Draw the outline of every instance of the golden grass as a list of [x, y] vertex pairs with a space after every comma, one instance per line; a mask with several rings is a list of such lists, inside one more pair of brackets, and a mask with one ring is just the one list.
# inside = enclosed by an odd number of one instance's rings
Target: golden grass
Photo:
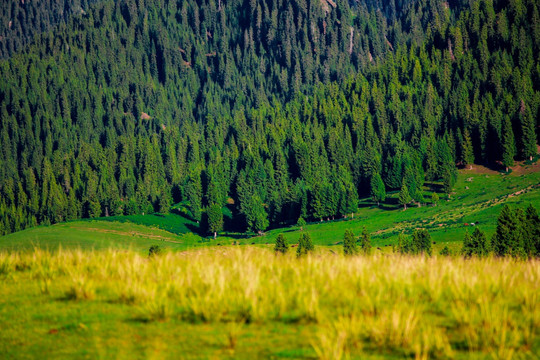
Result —
[[536, 260], [526, 262], [509, 259], [472, 259], [386, 255], [347, 257], [320, 253], [298, 259], [294, 255], [276, 256], [269, 250], [255, 247], [233, 247], [164, 254], [150, 259], [129, 251], [59, 251], [51, 253], [39, 249], [31, 253], [0, 253], [0, 277], [34, 279], [43, 297], [59, 291], [67, 300], [119, 302], [133, 306], [135, 317], [147, 321], [165, 321], [172, 318], [190, 322], [232, 322], [229, 333], [225, 335], [229, 348], [234, 349], [242, 324], [277, 321], [287, 323], [315, 323], [319, 329], [311, 341], [316, 354], [323, 359], [337, 359], [364, 352], [390, 354], [420, 358], [451, 358], [457, 353], [478, 353], [502, 359], [533, 358], [533, 350], [538, 344], [540, 321], [538, 286], [540, 278], [540, 263]]

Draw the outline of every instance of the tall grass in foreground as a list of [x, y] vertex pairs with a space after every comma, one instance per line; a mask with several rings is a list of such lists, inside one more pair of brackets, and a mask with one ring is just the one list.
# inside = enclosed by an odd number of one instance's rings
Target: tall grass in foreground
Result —
[[[387, 255], [347, 257], [320, 253], [297, 259], [293, 254], [276, 256], [270, 250], [248, 247], [236, 247], [173, 253], [147, 258], [133, 252], [108, 250], [99, 252], [65, 251], [50, 253], [40, 250], [30, 253], [0, 253], [0, 277], [9, 277], [15, 280], [33, 279], [44, 296], [53, 296], [53, 292], [61, 292], [65, 299], [72, 301], [103, 301], [129, 304], [138, 318], [148, 321], [163, 321], [172, 318], [190, 322], [212, 322], [263, 323], [274, 321], [289, 323], [316, 323], [319, 330], [312, 340], [313, 347], [320, 358], [335, 359], [352, 354], [380, 352], [419, 358], [437, 357], [450, 358], [457, 354], [473, 352], [498, 358], [532, 358], [534, 349], [538, 349], [540, 321], [539, 290], [540, 263], [536, 260], [526, 262], [509, 259], [475, 259], [414, 257]], [[230, 346], [235, 347], [236, 335], [229, 338]]]

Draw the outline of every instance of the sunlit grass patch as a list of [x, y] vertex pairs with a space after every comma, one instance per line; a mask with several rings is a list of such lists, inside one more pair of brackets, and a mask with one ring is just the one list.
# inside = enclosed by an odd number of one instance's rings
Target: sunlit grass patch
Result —
[[[65, 250], [52, 252], [40, 250], [22, 253], [0, 253], [0, 265], [7, 292], [22, 295], [21, 284], [35, 284], [30, 299], [44, 303], [63, 302], [64, 306], [79, 308], [107, 306], [108, 312], [98, 323], [105, 324], [115, 311], [125, 314], [122, 322], [139, 329], [154, 324], [190, 324], [223, 329], [214, 344], [235, 357], [245, 346], [243, 341], [246, 329], [265, 328], [279, 323], [281, 327], [310, 329], [304, 343], [317, 357], [330, 359], [362, 357], [375, 354], [420, 358], [461, 358], [464, 354], [482, 358], [492, 353], [496, 358], [532, 358], [539, 347], [540, 312], [537, 287], [540, 277], [540, 268], [537, 260], [525, 261], [492, 258], [467, 260], [459, 257], [418, 257], [383, 254], [347, 257], [318, 250], [314, 254], [297, 259], [293, 253], [276, 257], [272, 251], [259, 247], [219, 247], [148, 257], [135, 252], [114, 250], [92, 251]], [[286, 347], [286, 336], [282, 334], [281, 340]]]

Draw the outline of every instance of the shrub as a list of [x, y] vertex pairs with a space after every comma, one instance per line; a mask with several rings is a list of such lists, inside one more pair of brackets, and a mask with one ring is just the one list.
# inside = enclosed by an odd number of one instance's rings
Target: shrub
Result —
[[445, 246], [440, 252], [439, 255], [444, 256], [448, 256], [450, 255], [450, 251], [448, 247], [449, 246]]
[[160, 246], [158, 245], [152, 245], [149, 249], [149, 257], [150, 257], [161, 254], [162, 250]]

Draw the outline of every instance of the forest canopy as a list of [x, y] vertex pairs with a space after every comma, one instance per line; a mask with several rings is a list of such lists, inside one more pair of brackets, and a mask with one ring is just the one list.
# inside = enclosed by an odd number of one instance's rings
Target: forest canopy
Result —
[[193, 219], [200, 220], [207, 209], [234, 203], [234, 215], [247, 231], [263, 231], [269, 226], [343, 216], [356, 211], [359, 197], [384, 198], [384, 191], [406, 189], [411, 201], [424, 202], [421, 187], [426, 181], [442, 181], [445, 192], [451, 193], [458, 167], [478, 163], [505, 168], [537, 154], [540, 95], [540, 20], [537, 0], [413, 1], [200, 0], [196, 1], [124, 0], [88, 2], [87, 10], [59, 22], [50, 32], [37, 32], [30, 42], [25, 32], [11, 40], [22, 46], [14, 53], [3, 47], [0, 67], [0, 235], [28, 227], [79, 218], [167, 211], [172, 203], [185, 202]]

